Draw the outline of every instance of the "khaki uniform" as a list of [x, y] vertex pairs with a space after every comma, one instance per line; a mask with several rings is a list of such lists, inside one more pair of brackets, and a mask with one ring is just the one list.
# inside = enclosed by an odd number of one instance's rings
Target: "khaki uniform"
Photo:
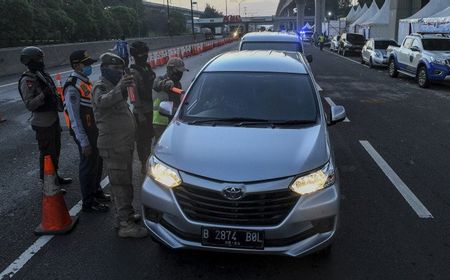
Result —
[[134, 210], [132, 206], [133, 197], [132, 174], [132, 166], [136, 124], [133, 115], [129, 108], [127, 101], [127, 91], [115, 86], [103, 77], [100, 77], [99, 81], [94, 84], [92, 92], [92, 99], [94, 115], [99, 134], [97, 145], [101, 156], [106, 166], [109, 177], [114, 202], [119, 221], [128, 221], [130, 216], [134, 214]]

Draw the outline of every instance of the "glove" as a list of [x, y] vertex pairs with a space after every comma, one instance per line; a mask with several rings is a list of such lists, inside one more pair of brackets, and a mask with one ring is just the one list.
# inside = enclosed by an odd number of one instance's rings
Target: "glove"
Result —
[[90, 146], [82, 147], [82, 153], [84, 157], [88, 157], [92, 154], [93, 150], [91, 146], [89, 145]]
[[163, 89], [164, 87], [164, 90], [168, 91], [173, 87], [174, 87], [175, 84], [174, 83], [172, 80], [167, 80], [164, 84]]

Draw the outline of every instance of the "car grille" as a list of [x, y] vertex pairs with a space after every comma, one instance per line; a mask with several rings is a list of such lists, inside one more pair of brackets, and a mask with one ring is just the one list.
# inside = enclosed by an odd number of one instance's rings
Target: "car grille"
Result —
[[450, 65], [450, 59], [447, 59], [446, 63], [447, 61], [447, 65]]
[[271, 192], [250, 193], [239, 200], [232, 201], [224, 197], [221, 192], [209, 190], [192, 186], [184, 185], [175, 189], [174, 193], [177, 200], [184, 213], [191, 219], [195, 221], [219, 224], [254, 226], [264, 226], [280, 224], [292, 209], [298, 200], [300, 196], [296, 194], [287, 188], [283, 190], [279, 190]]

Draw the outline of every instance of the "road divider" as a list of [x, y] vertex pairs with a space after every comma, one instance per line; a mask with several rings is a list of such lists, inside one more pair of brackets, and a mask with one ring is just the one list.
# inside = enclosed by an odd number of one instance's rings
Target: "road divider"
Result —
[[415, 195], [403, 181], [382, 157], [373, 147], [367, 140], [359, 140], [360, 143], [391, 182], [420, 218], [427, 219], [431, 219], [434, 217], [432, 215], [419, 199]]

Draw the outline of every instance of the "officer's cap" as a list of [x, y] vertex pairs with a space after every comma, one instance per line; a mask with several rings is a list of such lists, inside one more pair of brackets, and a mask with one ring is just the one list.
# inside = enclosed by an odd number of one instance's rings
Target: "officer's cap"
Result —
[[125, 63], [123, 59], [116, 55], [112, 53], [107, 52], [107, 53], [102, 54], [100, 57], [101, 64], [102, 66], [107, 65], [116, 65], [125, 66]]
[[74, 51], [70, 56], [70, 62], [72, 65], [75, 64], [82, 63], [87, 66], [90, 65], [91, 65], [97, 61], [97, 60], [92, 59], [91, 57], [86, 50], [76, 50], [78, 51]]
[[181, 72], [189, 71], [185, 66], [185, 65], [182, 59], [178, 58], [173, 58], [169, 60], [167, 64], [167, 67], [172, 67], [178, 71]]

